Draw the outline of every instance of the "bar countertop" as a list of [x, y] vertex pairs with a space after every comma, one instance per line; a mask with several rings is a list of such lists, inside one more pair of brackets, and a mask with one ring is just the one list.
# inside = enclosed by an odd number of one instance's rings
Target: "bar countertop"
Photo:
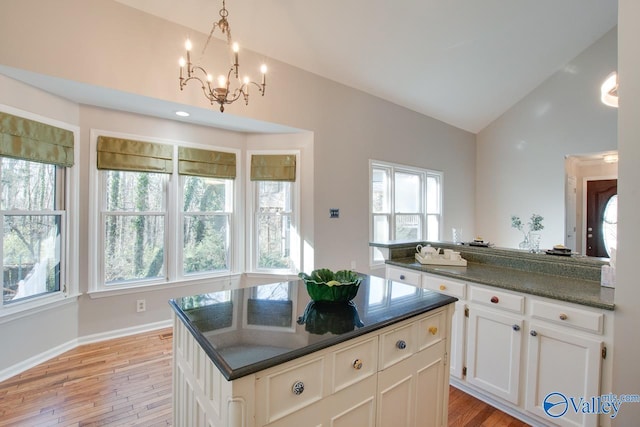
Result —
[[430, 311], [454, 302], [456, 298], [373, 276], [361, 275], [363, 279], [357, 295], [351, 302], [342, 304], [318, 304], [311, 301], [302, 280], [274, 283], [173, 299], [168, 302], [176, 314], [227, 380], [233, 380], [283, 363]]

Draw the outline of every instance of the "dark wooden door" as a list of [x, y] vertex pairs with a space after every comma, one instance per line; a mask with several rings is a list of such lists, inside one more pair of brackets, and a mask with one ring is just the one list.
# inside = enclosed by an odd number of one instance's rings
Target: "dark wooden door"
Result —
[[609, 257], [605, 245], [603, 235], [603, 223], [605, 207], [611, 198], [617, 194], [617, 179], [607, 180], [587, 181], [587, 193], [586, 197], [587, 205], [587, 228], [585, 232], [586, 238], [586, 255], [597, 257]]

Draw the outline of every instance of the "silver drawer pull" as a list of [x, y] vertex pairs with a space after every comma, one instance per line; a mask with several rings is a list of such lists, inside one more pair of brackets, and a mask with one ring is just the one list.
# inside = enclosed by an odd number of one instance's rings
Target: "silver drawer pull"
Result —
[[569, 319], [568, 318], [568, 317], [565, 313], [562, 313], [559, 315], [559, 319], [564, 321], [565, 320]]
[[363, 365], [363, 363], [361, 359], [355, 359], [352, 365], [354, 369], [358, 370], [362, 369]]
[[405, 280], [405, 275], [401, 274], [400, 276], [400, 280]]
[[304, 383], [301, 381], [297, 381], [293, 384], [292, 388], [292, 392], [296, 395], [299, 395], [303, 393], [304, 391]]
[[396, 347], [401, 350], [405, 349], [407, 346], [406, 342], [404, 340], [400, 340], [396, 342]]
[[516, 324], [515, 323], [512, 327], [512, 328], [514, 331], [518, 331], [520, 330], [520, 326]]

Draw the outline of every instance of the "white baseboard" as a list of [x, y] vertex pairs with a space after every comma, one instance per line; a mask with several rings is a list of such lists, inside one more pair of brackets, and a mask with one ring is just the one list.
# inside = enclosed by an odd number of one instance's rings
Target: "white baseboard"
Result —
[[171, 327], [172, 323], [171, 318], [167, 320], [126, 328], [86, 336], [71, 340], [6, 368], [0, 370], [0, 382], [4, 381], [25, 371], [60, 355], [65, 352], [82, 345], [118, 338], [165, 328]]

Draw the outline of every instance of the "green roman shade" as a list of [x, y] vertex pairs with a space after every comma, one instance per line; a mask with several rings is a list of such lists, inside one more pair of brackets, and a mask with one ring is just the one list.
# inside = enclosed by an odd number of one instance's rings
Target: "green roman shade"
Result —
[[285, 181], [294, 182], [296, 174], [296, 155], [252, 155], [251, 162], [251, 181]]
[[97, 146], [97, 169], [163, 173], [171, 174], [173, 171], [173, 146], [169, 145], [127, 139], [99, 136]]
[[178, 170], [179, 174], [196, 176], [231, 179], [235, 179], [236, 175], [236, 157], [235, 153], [222, 152], [184, 147], [179, 147], [178, 162]]
[[74, 163], [74, 135], [71, 131], [28, 119], [0, 112], [0, 156], [3, 156], [51, 164], [70, 168]]

